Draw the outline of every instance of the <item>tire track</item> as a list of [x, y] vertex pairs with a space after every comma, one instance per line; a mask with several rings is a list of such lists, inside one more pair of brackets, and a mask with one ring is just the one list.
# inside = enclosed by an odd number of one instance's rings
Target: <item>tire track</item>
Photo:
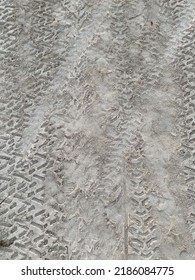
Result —
[[[171, 60], [173, 64], [176, 57], [177, 50], [179, 47], [181, 43], [183, 36], [184, 32], [192, 25], [195, 19], [194, 15], [195, 11], [195, 4], [193, 1], [189, 0], [183, 1], [185, 0], [182, 1], [173, 1], [172, 5], [170, 1], [166, 1], [166, 5], [162, 5], [162, 9], [161, 11], [164, 15], [167, 11], [169, 20], [173, 28], [171, 28], [170, 33], [171, 37], [169, 43], [167, 46], [164, 57], [167, 59]], [[169, 13], [170, 9], [173, 12]]]
[[[182, 106], [180, 101], [181, 92], [176, 78], [175, 65], [175, 61], [177, 57], [177, 49], [180, 45], [181, 33], [190, 25], [193, 11], [188, 9], [188, 3], [186, 3], [178, 9], [177, 3], [172, 6], [174, 13], [180, 15], [181, 25], [179, 21], [179, 15], [177, 18], [173, 17], [167, 12], [167, 22], [164, 17], [167, 10], [159, 9], [154, 5], [152, 8], [156, 13], [156, 17], [161, 24], [154, 29], [154, 23], [152, 26], [153, 31], [149, 35], [147, 48], [149, 54], [155, 56], [152, 72], [145, 64], [145, 71], [152, 74], [145, 78], [146, 90], [143, 96], [143, 105], [142, 110], [145, 116], [143, 124], [142, 133], [145, 144], [145, 149], [146, 162], [151, 174], [150, 177], [151, 192], [149, 197], [154, 209], [154, 216], [157, 223], [157, 235], [160, 243], [159, 254], [165, 258], [182, 258], [184, 255], [191, 259], [193, 253], [191, 249], [189, 233], [185, 226], [186, 213], [187, 203], [183, 196], [181, 205], [178, 201], [182, 198], [177, 195], [183, 192], [183, 182], [181, 177], [182, 163], [178, 161], [178, 149], [180, 145], [182, 136], [178, 124], [178, 120]], [[174, 24], [174, 29], [171, 28]], [[174, 237], [177, 236], [177, 241]], [[151, 83], [149, 80], [151, 76]]]
[[[12, 246], [13, 250], [8, 248], [8, 258], [27, 259], [44, 257], [45, 252], [38, 247], [48, 244], [42, 233], [45, 225], [45, 215], [48, 215], [43, 206], [45, 201], [43, 184], [44, 176], [44, 170], [40, 170], [48, 165], [39, 154], [30, 160], [30, 157], [24, 157], [24, 151], [21, 145], [28, 140], [25, 136], [33, 136], [26, 127], [34, 109], [41, 95], [45, 94], [44, 90], [48, 88], [44, 75], [47, 71], [47, 78], [52, 79], [52, 76], [55, 72], [55, 62], [56, 56], [51, 53], [45, 45], [46, 43], [51, 47], [52, 42], [55, 34], [51, 32], [52, 15], [50, 16], [51, 10], [48, 4], [44, 5], [43, 1], [31, 1], [32, 9], [30, 13], [27, 6], [19, 6], [10, 5], [9, 9], [3, 8], [3, 13], [7, 10], [13, 12], [13, 15], [10, 28], [16, 36], [9, 35], [12, 40], [10, 48], [5, 44], [6, 53], [7, 51], [9, 56], [5, 55], [4, 71], [7, 78], [7, 91], [10, 95], [5, 113], [11, 117], [7, 124], [6, 131], [8, 138], [4, 137], [10, 145], [6, 152], [10, 155], [12, 162], [11, 166], [7, 171], [9, 175], [8, 179], [2, 176], [2, 180], [8, 182], [6, 188], [9, 198], [6, 203], [10, 205], [8, 219], [13, 221], [12, 225], [3, 223], [4, 228], [8, 228], [8, 235], [11, 240], [15, 241]], [[26, 41], [25, 35], [28, 35], [28, 30], [23, 30], [24, 27], [20, 17], [22, 13], [27, 13], [28, 18], [25, 28], [34, 27], [38, 26], [38, 30], [31, 30], [32, 39], [34, 48], [29, 57], [33, 60], [29, 62], [27, 57], [27, 65], [24, 64], [25, 59], [23, 59], [26, 53], [25, 46]], [[34, 77], [33, 84], [31, 80], [26, 87], [26, 82], [29, 82], [29, 73]], [[3, 15], [5, 19], [5, 31], [9, 20]], [[2, 214], [8, 214], [7, 207]], [[50, 55], [49, 63], [44, 62]], [[12, 14], [9, 11], [9, 19]], [[33, 139], [29, 140], [33, 145]], [[34, 138], [36, 144], [38, 139]], [[37, 148], [40, 153], [40, 146]], [[42, 40], [44, 34], [44, 43]], [[37, 149], [35, 144], [33, 148]], [[15, 145], [15, 137], [17, 141]], [[42, 119], [44, 114], [42, 112]], [[32, 243], [33, 238], [34, 244]]]
[[[56, 235], [61, 236], [62, 232], [66, 237], [70, 244], [70, 259], [76, 259], [89, 257], [94, 258], [98, 258], [102, 253], [103, 242], [99, 240], [95, 229], [100, 221], [104, 220], [104, 217], [101, 217], [101, 201], [92, 200], [97, 195], [96, 190], [100, 164], [93, 148], [95, 144], [98, 148], [99, 137], [101, 137], [101, 130], [93, 116], [94, 112], [91, 108], [96, 102], [97, 95], [96, 88], [92, 86], [93, 74], [91, 74], [87, 68], [92, 56], [88, 50], [90, 44], [83, 42], [83, 46], [82, 53], [74, 46], [71, 54], [71, 58], [73, 62], [70, 66], [66, 64], [69, 70], [70, 80], [69, 84], [65, 85], [63, 91], [64, 95], [61, 95], [63, 104], [56, 104], [54, 110], [50, 116], [53, 126], [57, 128], [56, 135], [64, 135], [66, 139], [61, 138], [59, 142], [55, 137], [54, 152], [50, 156], [56, 160], [56, 156], [59, 156], [59, 164], [57, 170], [56, 177], [61, 178], [61, 198], [64, 202], [64, 208], [70, 210], [64, 210], [66, 213], [66, 224], [62, 223], [62, 218], [58, 211], [55, 216], [60, 217], [56, 223]], [[78, 245], [86, 249], [83, 253], [78, 251]], [[90, 27], [89, 36], [93, 35], [94, 30]], [[83, 32], [79, 37], [79, 40], [85, 36]], [[89, 111], [93, 114], [89, 117]], [[80, 43], [78, 45], [80, 50]]]
[[[195, 91], [194, 82], [194, 69], [193, 71], [194, 64], [193, 53], [195, 41], [194, 40], [194, 23], [191, 27], [186, 30], [183, 36], [181, 43], [181, 47], [178, 53], [178, 66], [181, 70], [180, 82], [181, 86], [182, 93], [182, 101], [183, 111], [180, 119], [181, 124], [180, 128], [183, 133], [182, 138], [182, 143], [180, 149], [180, 155], [183, 162], [183, 172], [185, 183], [185, 189], [188, 202], [188, 206], [186, 216], [187, 222], [191, 236], [191, 241], [195, 246], [195, 234], [194, 227], [195, 223], [194, 218], [194, 158], [194, 130], [195, 126], [194, 117], [194, 95]], [[185, 133], [183, 130], [185, 126]]]
[[[191, 247], [191, 239], [188, 230], [185, 226], [186, 222], [186, 215], [187, 203], [184, 192], [182, 175], [182, 161], [178, 161], [178, 150], [182, 140], [182, 135], [180, 127], [182, 105], [181, 98], [182, 93], [179, 87], [180, 82], [176, 77], [180, 70], [176, 73], [177, 63], [177, 49], [181, 44], [180, 40], [185, 29], [192, 23], [193, 13], [193, 4], [189, 10], [189, 3], [185, 2], [179, 11], [175, 5], [173, 8], [181, 17], [179, 23], [179, 18], [168, 16], [167, 23], [163, 24], [163, 17], [160, 21], [161, 16], [157, 14], [158, 19], [162, 25], [159, 30], [159, 41], [149, 38], [150, 44], [148, 48], [152, 54], [156, 49], [156, 63], [157, 67], [154, 67], [154, 71], [159, 74], [153, 77], [153, 86], [151, 86], [151, 92], [147, 91], [145, 97], [146, 106], [142, 107], [146, 117], [143, 126], [142, 134], [146, 143], [145, 151], [149, 169], [152, 175], [152, 179], [150, 183], [153, 187], [150, 197], [151, 202], [156, 210], [154, 215], [157, 222], [158, 232], [160, 243], [160, 255], [164, 258], [192, 258], [193, 254]], [[158, 46], [161, 38], [166, 36], [167, 44]], [[165, 12], [162, 8], [159, 12], [164, 18]], [[154, 41], [157, 46], [155, 49], [151, 47]], [[168, 27], [174, 25], [174, 30]], [[152, 97], [151, 102], [147, 97]], [[147, 89], [148, 87], [148, 82], [146, 78]], [[150, 72], [146, 66], [146, 71]], [[155, 164], [153, 166], [151, 158]], [[182, 204], [177, 202], [182, 200]], [[152, 132], [153, 136], [149, 136]]]
[[[136, 50], [136, 45], [139, 37], [142, 36], [142, 31], [138, 29], [137, 33], [131, 34], [131, 27], [136, 24], [136, 19], [142, 22], [143, 13], [144, 7], [143, 3], [139, 5], [135, 2], [128, 3], [128, 1], [124, 1], [120, 3], [114, 1], [113, 8], [113, 18], [111, 27], [113, 31], [113, 46], [113, 53], [118, 54], [114, 60], [115, 65], [116, 85], [120, 115], [118, 116], [119, 120], [117, 124], [117, 132], [118, 136], [116, 141], [115, 150], [109, 154], [114, 153], [118, 155], [118, 160], [115, 166], [120, 174], [123, 191], [122, 193], [124, 201], [124, 259], [131, 259], [135, 258], [140, 259], [156, 258], [156, 251], [159, 245], [155, 231], [156, 227], [152, 212], [152, 206], [150, 205], [149, 198], [150, 189], [148, 187], [148, 172], [144, 161], [144, 143], [140, 132], [142, 119], [140, 111], [137, 107], [137, 103], [140, 98], [140, 91], [141, 87], [136, 87], [139, 77], [140, 68], [142, 61], [140, 55], [141, 51], [139, 47]], [[128, 13], [130, 6], [133, 7], [134, 17], [136, 13], [139, 16], [132, 19]], [[116, 178], [116, 174], [111, 173], [111, 178]], [[129, 49], [130, 39], [131, 41], [132, 49]], [[112, 162], [116, 162], [116, 158], [113, 157]], [[119, 166], [123, 166], [120, 171]]]
[[[22, 155], [20, 152], [20, 148], [22, 140], [22, 133], [24, 128], [23, 123], [24, 116], [23, 103], [24, 97], [20, 89], [20, 79], [23, 74], [20, 67], [21, 63], [20, 57], [18, 55], [18, 40], [19, 30], [17, 24], [16, 24], [17, 10], [12, 1], [0, 1], [1, 17], [1, 40], [2, 38], [1, 51], [2, 56], [1, 63], [2, 78], [1, 111], [1, 120], [5, 124], [1, 128], [1, 140], [2, 146], [0, 158], [1, 158], [1, 195], [6, 199], [1, 206], [1, 232], [4, 232], [5, 242], [10, 246], [3, 247], [1, 253], [1, 258], [5, 258], [4, 254], [6, 253], [8, 259], [11, 259], [14, 254], [17, 237], [23, 232], [23, 228], [16, 222], [16, 216], [22, 216], [23, 212], [26, 208], [28, 204], [26, 200], [25, 193], [22, 195], [16, 191], [16, 186], [20, 186], [21, 180], [16, 177], [14, 173], [16, 164], [21, 160]], [[20, 259], [28, 257], [27, 256], [24, 251], [19, 251], [14, 255]]]

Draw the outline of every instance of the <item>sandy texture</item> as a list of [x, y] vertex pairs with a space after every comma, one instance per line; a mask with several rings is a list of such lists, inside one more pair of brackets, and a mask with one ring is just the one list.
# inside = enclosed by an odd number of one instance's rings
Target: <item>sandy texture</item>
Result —
[[194, 73], [195, 61], [195, 0], [189, 0], [58, 0], [0, 0], [0, 259], [195, 259], [195, 253], [195, 77]]

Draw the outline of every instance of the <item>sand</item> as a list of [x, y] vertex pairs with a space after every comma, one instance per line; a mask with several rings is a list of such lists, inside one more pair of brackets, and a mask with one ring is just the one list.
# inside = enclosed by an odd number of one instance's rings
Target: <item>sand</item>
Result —
[[54, 259], [59, 260], [136, 259], [195, 259], [195, 77], [194, 73], [195, 27], [195, 0], [80, 0], [74, 1], [62, 0], [58, 1], [52, 0], [0, 0], [0, 184], [0, 259]]

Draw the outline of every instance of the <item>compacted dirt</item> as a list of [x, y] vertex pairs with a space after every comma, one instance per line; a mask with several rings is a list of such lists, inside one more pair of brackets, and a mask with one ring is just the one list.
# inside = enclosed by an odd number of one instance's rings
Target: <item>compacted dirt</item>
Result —
[[0, 0], [0, 259], [195, 259], [195, 69], [195, 0], [189, 0], [57, 0]]

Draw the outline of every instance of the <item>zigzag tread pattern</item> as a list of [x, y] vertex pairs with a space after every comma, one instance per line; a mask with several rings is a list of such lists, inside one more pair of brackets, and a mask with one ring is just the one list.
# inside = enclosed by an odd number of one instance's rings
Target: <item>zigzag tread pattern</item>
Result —
[[[156, 179], [150, 178], [150, 166], [146, 146], [150, 140], [143, 137], [144, 102], [153, 95], [147, 92], [163, 92], [162, 71], [168, 56], [162, 56], [167, 44], [163, 36], [165, 22], [160, 26], [155, 16], [158, 4], [152, 5], [152, 1], [126, 1], [108, 0], [78, 1], [30, 0], [17, 2], [0, 0], [1, 45], [0, 54], [1, 59], [0, 64], [3, 77], [0, 81], [1, 90], [0, 103], [0, 259], [108, 259], [158, 259], [162, 252], [161, 238], [165, 237], [160, 232], [158, 217], [163, 217], [164, 210], [157, 214], [155, 207], [160, 209], [151, 194], [152, 186]], [[181, 120], [186, 132], [183, 136], [183, 141], [181, 153], [184, 158], [184, 174], [188, 200], [188, 223], [194, 246], [195, 235], [194, 226], [195, 221], [194, 202], [195, 193], [194, 186], [194, 142], [195, 136], [194, 102], [195, 96], [193, 62], [194, 33], [193, 26], [182, 35], [181, 49], [178, 54], [180, 71], [183, 75], [179, 82], [183, 91]], [[161, 0], [162, 14], [176, 24], [177, 33], [186, 28], [188, 20], [185, 11], [189, 10], [189, 0]], [[161, 116], [161, 102], [154, 98], [157, 105], [150, 120], [154, 120], [156, 112]], [[166, 137], [166, 126], [162, 126], [160, 133]], [[166, 163], [159, 159], [164, 165], [162, 170], [166, 170]], [[176, 240], [173, 246], [178, 246], [180, 241]], [[162, 139], [159, 150], [164, 148]], [[190, 21], [193, 15], [189, 11]], [[184, 20], [184, 24], [177, 28]]]
[[183, 161], [183, 173], [185, 180], [185, 184], [187, 189], [188, 207], [189, 205], [188, 214], [188, 222], [187, 220], [192, 237], [193, 242], [193, 246], [195, 246], [195, 241], [194, 222], [195, 224], [194, 215], [194, 195], [195, 191], [194, 186], [194, 175], [195, 169], [194, 162], [194, 148], [195, 116], [195, 112], [194, 101], [195, 95], [194, 72], [193, 68], [194, 66], [193, 52], [195, 44], [194, 37], [194, 27], [192, 26], [187, 30], [186, 30], [183, 36], [180, 49], [178, 52], [178, 63], [181, 68], [182, 72], [182, 76], [180, 77], [182, 92], [183, 90], [182, 103], [183, 111], [181, 115], [181, 129], [186, 128], [185, 132], [183, 134], [183, 139], [180, 151]]

